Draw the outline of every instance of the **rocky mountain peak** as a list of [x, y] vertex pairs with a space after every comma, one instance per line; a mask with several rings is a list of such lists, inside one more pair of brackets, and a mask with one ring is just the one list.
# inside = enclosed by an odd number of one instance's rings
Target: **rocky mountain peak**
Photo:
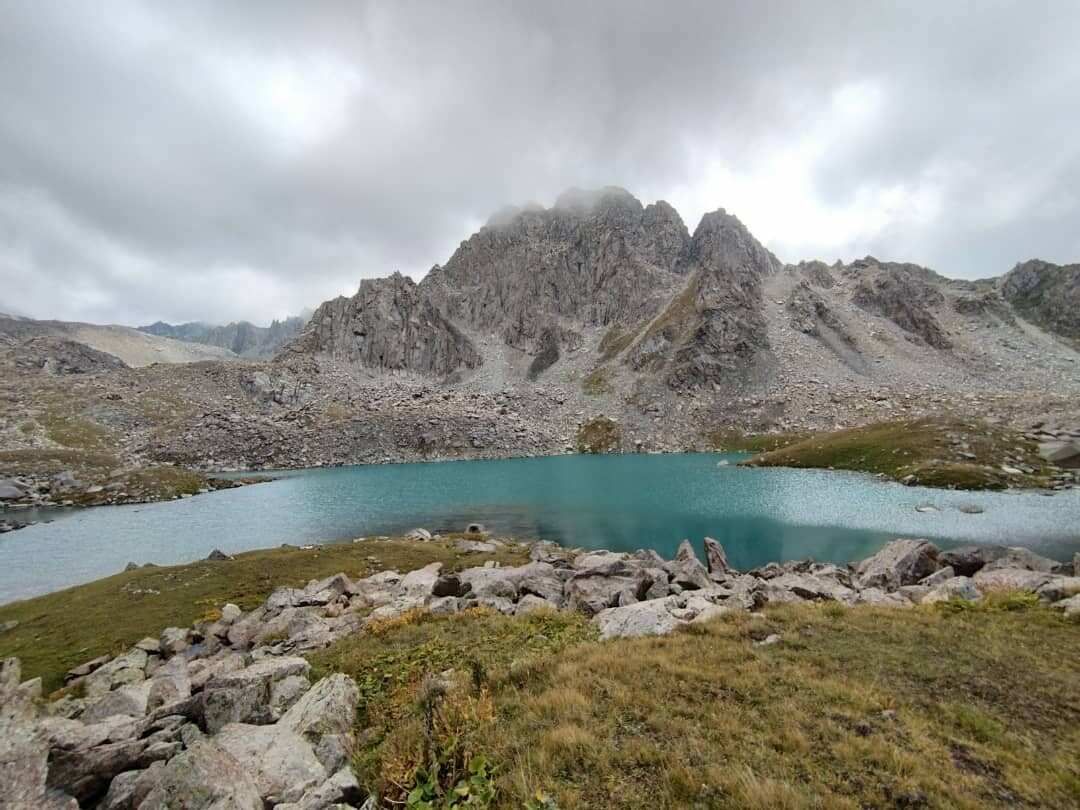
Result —
[[1080, 346], [1080, 264], [1058, 265], [1038, 259], [1033, 259], [1018, 264], [1000, 280], [1000, 290], [1003, 297], [1010, 304], [1026, 319]]

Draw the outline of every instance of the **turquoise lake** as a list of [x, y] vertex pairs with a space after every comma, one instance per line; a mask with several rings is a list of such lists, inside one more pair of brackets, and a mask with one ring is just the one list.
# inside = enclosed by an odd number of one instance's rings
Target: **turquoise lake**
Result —
[[[968, 493], [907, 487], [858, 474], [811, 470], [740, 468], [738, 455], [686, 454], [676, 455], [569, 456], [542, 458], [329, 468], [281, 473], [272, 482], [162, 503], [73, 510], [50, 522], [0, 536], [0, 603], [55, 590], [121, 571], [127, 562], [171, 564], [201, 559], [216, 547], [227, 553], [290, 544], [326, 543], [423, 527], [433, 530], [463, 530], [469, 522], [480, 522], [496, 534], [554, 540], [568, 545], [625, 550], [649, 547], [670, 558], [681, 538], [691, 538], [700, 551], [704, 535], [721, 541], [735, 567], [746, 569], [769, 561], [808, 558], [842, 563], [868, 556], [894, 536], [927, 537], [944, 546], [965, 542], [1021, 544], [1063, 561], [1080, 549], [1080, 493]], [[965, 514], [960, 506], [981, 506], [983, 513]], [[917, 512], [919, 506], [934, 506], [937, 511]]]

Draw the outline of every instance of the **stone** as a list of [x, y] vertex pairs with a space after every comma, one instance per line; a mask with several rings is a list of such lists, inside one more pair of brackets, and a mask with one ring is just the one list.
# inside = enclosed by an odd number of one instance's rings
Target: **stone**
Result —
[[455, 542], [455, 549], [464, 553], [493, 553], [498, 549], [494, 543], [486, 541], [468, 540], [463, 539]]
[[244, 770], [253, 777], [258, 794], [266, 803], [295, 802], [309, 790], [323, 783], [327, 777], [326, 770], [316, 757], [311, 745], [299, 734], [291, 728], [280, 724], [259, 726], [240, 724], [228, 724], [213, 737], [213, 742], [232, 755]]
[[557, 610], [559, 606], [548, 600], [530, 593], [523, 596], [516, 605], [515, 613], [518, 615], [527, 615], [539, 611], [552, 610]]
[[207, 561], [226, 561], [231, 560], [234, 558], [215, 548], [210, 553], [205, 559]]
[[1048, 582], [1038, 588], [1036, 592], [1042, 601], [1053, 603], [1069, 598], [1080, 593], [1080, 576], [1055, 576]]
[[271, 719], [275, 721], [297, 702], [301, 696], [311, 688], [311, 683], [305, 675], [296, 674], [287, 676], [271, 683], [269, 701]]
[[455, 597], [464, 596], [469, 589], [461, 580], [457, 574], [450, 573], [440, 576], [435, 582], [432, 588], [431, 595], [435, 597]]
[[[786, 573], [767, 581], [765, 587], [766, 595], [780, 591], [788, 591], [801, 599], [812, 600], [831, 600], [851, 604], [856, 601], [857, 592], [830, 577], [811, 574]], [[783, 598], [769, 601], [784, 601]]]
[[191, 681], [189, 675], [187, 662], [180, 656], [174, 656], [155, 671], [148, 684], [147, 710], [152, 711], [158, 708], [187, 699], [191, 694]]
[[320, 680], [295, 703], [278, 721], [277, 726], [290, 729], [310, 743], [320, 761], [328, 773], [335, 772], [345, 765], [353, 745], [353, 726], [359, 701], [359, 692], [355, 682], [344, 674], [334, 674]]
[[703, 621], [739, 609], [723, 604], [722, 591], [698, 591], [601, 610], [593, 619], [603, 639], [668, 634], [680, 626], [696, 621]]
[[220, 620], [223, 624], [230, 625], [240, 618], [242, 614], [242, 610], [236, 605], [232, 603], [226, 603], [221, 610], [221, 618]]
[[102, 655], [73, 668], [66, 673], [65, 678], [65, 682], [76, 680], [89, 674], [111, 660], [110, 655]]
[[1033, 593], [1053, 579], [1051, 574], [1024, 569], [1002, 568], [991, 569], [985, 567], [972, 578], [976, 586], [983, 592], [990, 590], [1014, 590], [1027, 591]]
[[918, 584], [932, 588], [954, 578], [956, 575], [954, 569], [950, 566], [946, 565], [933, 573], [923, 578]]
[[120, 686], [142, 682], [147, 677], [145, 673], [148, 657], [145, 651], [135, 648], [121, 655], [96, 668], [82, 679], [85, 697], [91, 699], [99, 697]]
[[952, 567], [955, 575], [971, 577], [989, 563], [1002, 557], [1008, 552], [1004, 546], [988, 545], [965, 545], [943, 551], [939, 555], [939, 561], [942, 565]]
[[431, 533], [427, 530], [422, 528], [416, 528], [405, 535], [406, 539], [422, 541], [430, 541], [432, 537]]
[[69, 793], [83, 805], [88, 804], [105, 794], [112, 779], [118, 774], [129, 770], [146, 768], [154, 761], [169, 759], [179, 753], [181, 746], [179, 742], [165, 743], [156, 743], [148, 739], [130, 739], [124, 741], [108, 743], [84, 749], [52, 751], [49, 764], [48, 779], [49, 786]]
[[168, 627], [160, 634], [160, 648], [163, 655], [168, 656], [179, 654], [185, 650], [190, 644], [188, 630], [184, 628], [172, 627]]
[[935, 584], [927, 594], [920, 600], [920, 604], [933, 604], [958, 599], [969, 601], [979, 601], [982, 597], [982, 593], [971, 578], [963, 576], [958, 576]]
[[160, 767], [149, 769], [138, 779], [134, 790], [135, 810], [162, 810], [166, 808], [181, 810], [263, 810], [264, 805], [254, 780], [247, 770], [231, 754], [211, 740], [201, 740]]
[[[326, 808], [355, 807], [363, 800], [363, 793], [351, 769], [345, 766], [320, 785], [308, 790], [296, 803], [286, 803], [277, 805], [277, 810], [325, 810]], [[372, 810], [375, 807], [371, 796]]]
[[878, 587], [887, 590], [895, 590], [901, 586], [915, 584], [939, 568], [938, 557], [938, 548], [928, 541], [921, 539], [900, 539], [892, 541], [873, 556], [860, 562], [855, 569], [857, 585], [861, 588]]
[[708, 572], [713, 579], [722, 579], [732, 574], [732, 570], [729, 565], [725, 551], [720, 543], [711, 537], [705, 537], [704, 542], [706, 561]]
[[[859, 591], [855, 603], [881, 607], [912, 607], [914, 602], [902, 593], [903, 589], [890, 593], [877, 588], [870, 587]], [[923, 588], [926, 586], [905, 586]]]
[[625, 561], [629, 555], [621, 552], [613, 552], [605, 550], [597, 550], [599, 551], [590, 552], [579, 555], [573, 559], [572, 566], [577, 569], [587, 569], [607, 566], [614, 562], [618, 562]]
[[401, 580], [402, 597], [422, 600], [431, 596], [433, 588], [438, 580], [440, 571], [443, 563], [435, 562], [421, 568], [407, 573]]
[[637, 600], [642, 599], [653, 582], [642, 569], [629, 565], [624, 562], [615, 562], [605, 566], [598, 566], [584, 569], [572, 576], [565, 586], [566, 607], [592, 616], [607, 608], [620, 604], [620, 593], [630, 592]]
[[1058, 565], [1057, 561], [1037, 554], [1026, 548], [1020, 547], [1011, 547], [1006, 549], [1005, 553], [987, 564], [983, 570], [1009, 569], [1021, 569], [1046, 573], [1052, 573]]
[[457, 613], [460, 608], [460, 601], [458, 597], [450, 596], [436, 597], [431, 600], [428, 605], [428, 611], [433, 615], [447, 615]]
[[486, 598], [501, 598], [513, 601], [518, 598], [518, 587], [513, 569], [477, 567], [464, 570], [459, 574], [459, 581], [464, 589], [462, 595], [477, 599]]
[[1079, 594], [1054, 603], [1052, 607], [1063, 611], [1064, 615], [1067, 619], [1080, 619], [1080, 594]]
[[145, 681], [137, 684], [122, 686], [105, 694], [96, 700], [88, 704], [80, 718], [84, 723], [93, 724], [113, 716], [141, 717], [146, 714], [148, 707], [148, 699], [151, 689], [151, 684]]
[[145, 771], [139, 770], [121, 772], [113, 778], [106, 794], [96, 810], [130, 810], [134, 805], [134, 799], [137, 782]]
[[306, 660], [295, 657], [267, 657], [242, 669], [216, 675], [207, 682], [203, 692], [203, 708], [205, 729], [212, 734], [230, 723], [265, 724], [273, 721], [270, 696], [272, 683], [294, 675], [306, 676], [310, 668]]
[[699, 589], [712, 587], [713, 583], [708, 571], [697, 556], [692, 546], [688, 540], [683, 540], [679, 545], [674, 561], [665, 564], [664, 568], [668, 572], [670, 581], [685, 589]]

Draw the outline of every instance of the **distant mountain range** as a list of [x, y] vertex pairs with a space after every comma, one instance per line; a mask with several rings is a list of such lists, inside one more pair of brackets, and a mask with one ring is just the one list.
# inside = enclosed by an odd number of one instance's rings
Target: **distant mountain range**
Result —
[[224, 325], [211, 325], [199, 322], [190, 322], [175, 325], [160, 321], [146, 326], [137, 327], [140, 331], [161, 337], [223, 348], [241, 357], [259, 358], [272, 356], [287, 342], [302, 330], [307, 319], [298, 315], [281, 321], [275, 320], [267, 327], [260, 327], [246, 321], [234, 322]]

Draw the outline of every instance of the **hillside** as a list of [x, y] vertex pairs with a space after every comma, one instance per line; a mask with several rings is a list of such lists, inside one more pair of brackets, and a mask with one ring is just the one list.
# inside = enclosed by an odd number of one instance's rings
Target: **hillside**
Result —
[[129, 327], [114, 325], [100, 325], [72, 322], [12, 318], [0, 315], [0, 336], [17, 342], [39, 337], [59, 338], [82, 344], [102, 353], [112, 355], [132, 367], [142, 367], [157, 363], [188, 363], [209, 360], [223, 360], [235, 357], [230, 351], [214, 347], [197, 345], [148, 334]]

